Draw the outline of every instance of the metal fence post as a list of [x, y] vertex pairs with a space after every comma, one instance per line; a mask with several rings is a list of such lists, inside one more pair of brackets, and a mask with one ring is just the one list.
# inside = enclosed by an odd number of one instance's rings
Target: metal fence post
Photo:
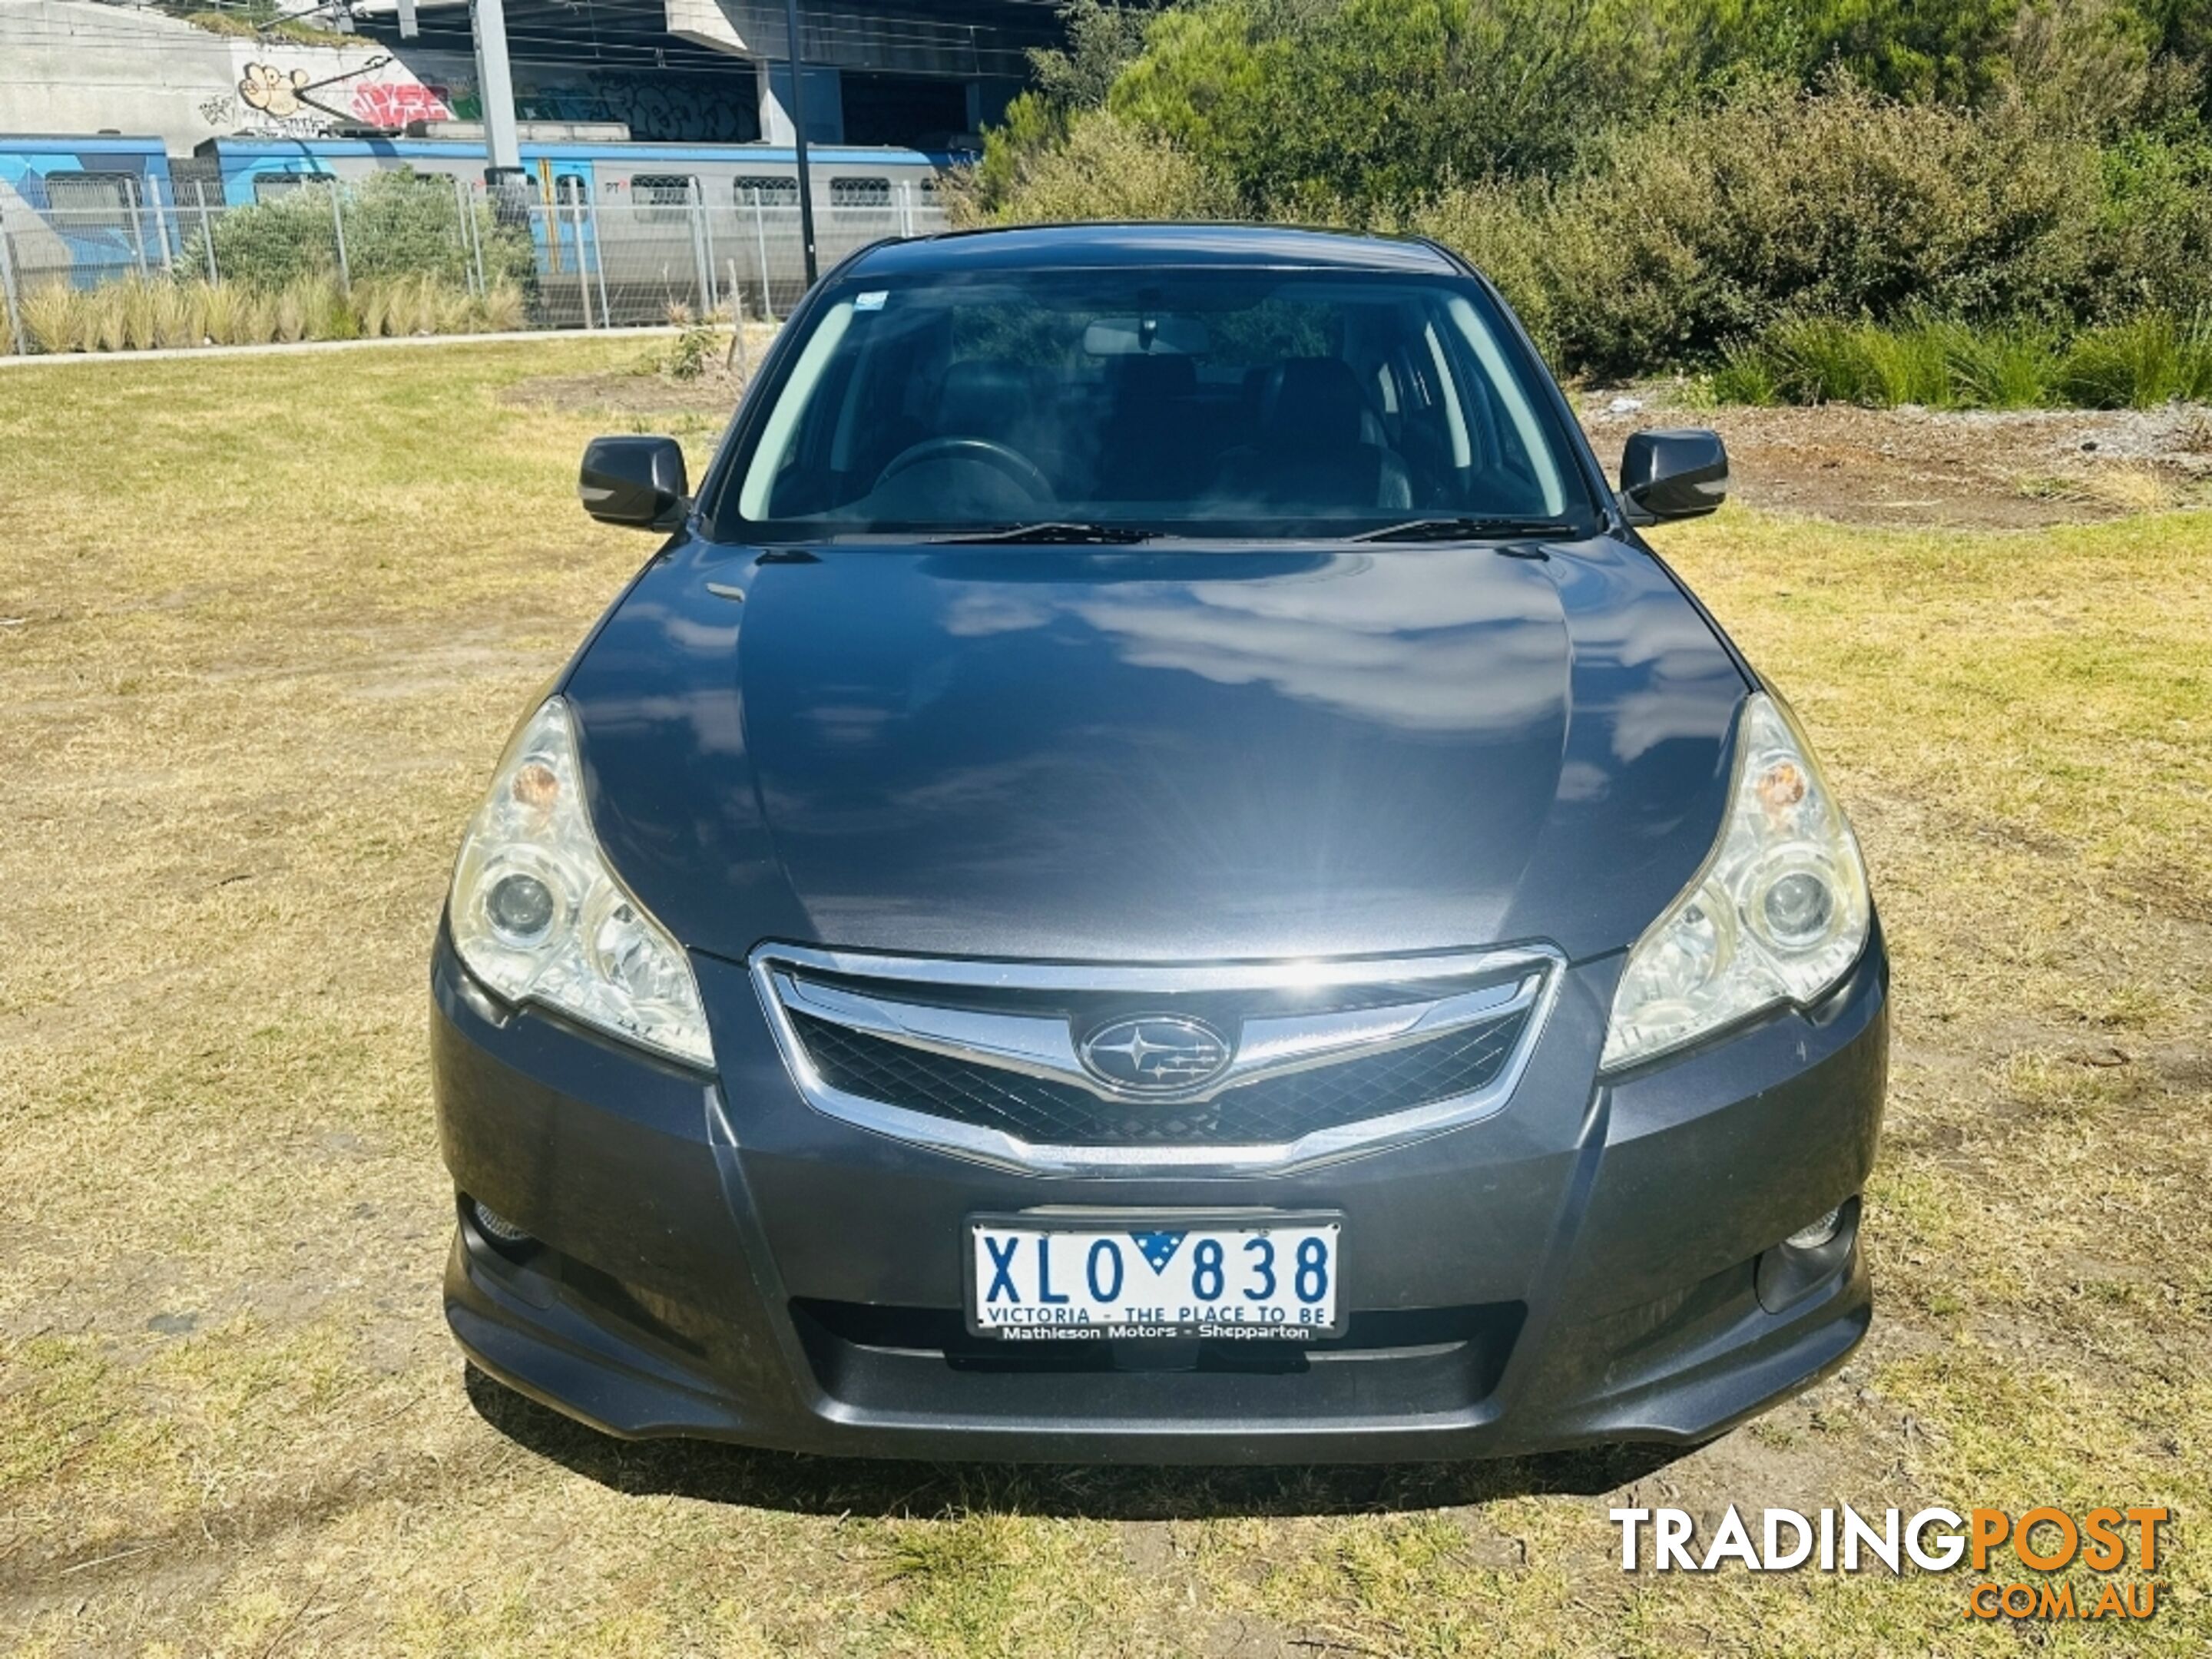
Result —
[[[462, 188], [467, 228], [477, 285], [480, 293], [488, 295], [489, 280], [483, 250], [482, 221], [476, 216], [472, 187], [464, 179]], [[527, 216], [526, 212], [524, 228], [527, 229]]]
[[173, 276], [175, 266], [172, 242], [172, 230], [179, 245], [182, 240], [181, 216], [174, 199], [173, 185], [168, 190], [171, 198], [165, 220], [163, 209], [157, 199], [154, 205], [155, 227], [161, 241], [161, 263], [165, 274]]
[[3, 215], [0, 216], [0, 289], [3, 289], [13, 349], [16, 355], [28, 355], [28, 343], [21, 321], [10, 237]]
[[695, 187], [698, 196], [698, 224], [701, 244], [701, 268], [705, 277], [705, 311], [711, 313], [719, 307], [720, 300], [716, 253], [713, 236], [711, 210], [706, 200], [703, 185], [695, 179]]
[[482, 295], [485, 291], [480, 256], [473, 256], [476, 245], [472, 214], [467, 196], [467, 187], [464, 179], [456, 174], [453, 179], [457, 210], [456, 226], [464, 270], [464, 278], [473, 294]]
[[208, 209], [204, 181], [194, 180], [194, 187], [201, 228], [210, 286], [220, 286], [220, 276], [212, 226], [212, 219]]
[[897, 185], [900, 221], [900, 234], [902, 239], [911, 239], [914, 234], [910, 181], [902, 179]]
[[584, 214], [589, 213], [592, 228], [591, 253], [598, 286], [601, 326], [614, 326], [606, 284], [604, 256], [604, 245], [600, 232], [596, 200], [588, 198], [579, 210], [580, 222]]
[[137, 274], [143, 278], [148, 272], [143, 220], [144, 203], [142, 192], [133, 187], [130, 192], [129, 218], [135, 263]]
[[341, 291], [350, 292], [349, 264], [343, 222], [342, 186], [334, 180], [329, 187], [328, 192], [332, 210], [335, 242]]
[[593, 325], [589, 283], [585, 255], [586, 240], [583, 209], [580, 204], [575, 209], [574, 224], [577, 254], [577, 283], [584, 329], [590, 331]]
[[775, 321], [765, 230], [763, 192], [757, 185], [751, 190], [761, 276], [761, 288], [763, 319], [771, 323]]

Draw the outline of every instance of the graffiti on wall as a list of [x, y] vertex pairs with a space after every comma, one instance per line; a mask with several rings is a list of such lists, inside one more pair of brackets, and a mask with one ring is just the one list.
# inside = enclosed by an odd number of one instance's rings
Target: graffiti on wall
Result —
[[[234, 94], [204, 101], [199, 111], [211, 127], [276, 137], [325, 136], [344, 118], [396, 132], [411, 122], [481, 119], [481, 101], [472, 81], [441, 55], [430, 72], [441, 78], [429, 82], [395, 58], [369, 69], [362, 53], [306, 47], [289, 51], [262, 41], [240, 55]], [[621, 123], [639, 141], [744, 143], [760, 137], [757, 82], [748, 65], [727, 74], [696, 72], [560, 74], [562, 77], [532, 83], [525, 77], [516, 87], [516, 113], [522, 121]]]
[[307, 64], [253, 60], [240, 64], [234, 99], [209, 100], [199, 110], [212, 126], [234, 123], [242, 131], [286, 137], [322, 137], [344, 119], [395, 131], [411, 121], [453, 119], [453, 100], [446, 87], [425, 84], [396, 59], [368, 59], [349, 76], [349, 54], [325, 51]]
[[307, 70], [295, 68], [287, 71], [266, 64], [249, 63], [238, 83], [238, 95], [248, 107], [273, 120], [282, 122], [301, 115], [307, 109], [298, 94], [310, 84], [311, 77]]
[[620, 122], [641, 142], [747, 143], [760, 137], [757, 86], [749, 71], [726, 75], [671, 72], [652, 75], [602, 74], [585, 82], [547, 82], [517, 89], [517, 113], [522, 119], [559, 122]]
[[353, 86], [350, 106], [359, 118], [387, 130], [397, 131], [414, 121], [441, 121], [453, 118], [447, 88], [410, 81], [365, 81]]

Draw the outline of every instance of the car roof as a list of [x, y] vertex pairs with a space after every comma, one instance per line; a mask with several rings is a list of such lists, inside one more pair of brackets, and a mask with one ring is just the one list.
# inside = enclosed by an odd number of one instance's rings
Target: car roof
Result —
[[1462, 268], [1434, 244], [1412, 240], [1264, 225], [1146, 222], [1078, 224], [973, 230], [879, 244], [858, 255], [849, 270], [854, 276], [1012, 270], [1073, 270], [1138, 266], [1247, 266], [1460, 275]]

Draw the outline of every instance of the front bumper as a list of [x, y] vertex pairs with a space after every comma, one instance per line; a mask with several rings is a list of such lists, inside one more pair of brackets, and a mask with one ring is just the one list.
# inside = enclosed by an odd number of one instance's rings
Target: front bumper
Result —
[[[504, 1010], [469, 979], [441, 935], [433, 967], [434, 1078], [445, 1157], [459, 1190], [523, 1227], [537, 1243], [514, 1249], [485, 1237], [464, 1206], [445, 1279], [447, 1319], [470, 1357], [501, 1382], [617, 1436], [697, 1435], [794, 1450], [863, 1455], [1213, 1463], [1479, 1457], [1604, 1441], [1705, 1439], [1833, 1369], [1866, 1331], [1872, 1309], [1854, 1201], [1873, 1164], [1887, 1066], [1887, 965], [1878, 934], [1851, 977], [1812, 1014], [1782, 1012], [1721, 1043], [1595, 1088], [1591, 1073], [1620, 959], [1572, 968], [1512, 1101], [1492, 1119], [1291, 1176], [1138, 1179], [1019, 1175], [884, 1138], [813, 1111], [790, 1081], [743, 965], [696, 960], [722, 1070], [718, 1082], [661, 1065], [532, 1010]], [[960, 1324], [963, 1218], [1036, 1207], [1332, 1209], [1344, 1213], [1345, 1338], [1321, 1345], [980, 1344]], [[1789, 1255], [1778, 1242], [1840, 1203], [1845, 1225], [1825, 1251]]]

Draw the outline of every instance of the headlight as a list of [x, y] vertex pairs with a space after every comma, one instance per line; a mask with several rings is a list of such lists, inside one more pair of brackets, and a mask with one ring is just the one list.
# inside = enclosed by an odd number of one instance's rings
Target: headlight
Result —
[[503, 757], [489, 796], [471, 824], [456, 866], [449, 903], [449, 924], [457, 951], [471, 972], [509, 1002], [538, 1001], [623, 1039], [704, 1067], [714, 1059], [696, 977], [680, 945], [615, 877], [596, 840], [585, 804], [575, 738], [566, 703], [558, 696], [549, 699], [520, 731]]
[[1633, 946], [1616, 991], [1601, 1065], [1615, 1069], [1679, 1048], [1725, 1025], [1783, 1002], [1810, 1005], [1839, 981], [1865, 946], [1872, 908], [1864, 868], [1848, 823], [1820, 777], [1808, 745], [1784, 707], [1763, 693], [1748, 698], [1740, 723], [1735, 775], [1728, 818], [1704, 869]]

